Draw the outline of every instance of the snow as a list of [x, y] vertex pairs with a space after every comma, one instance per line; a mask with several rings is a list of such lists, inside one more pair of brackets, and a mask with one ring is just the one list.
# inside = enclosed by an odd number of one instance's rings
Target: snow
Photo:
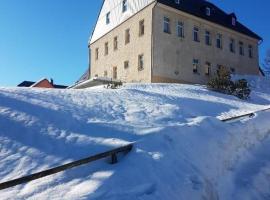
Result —
[[8, 189], [0, 191], [1, 199], [92, 199], [127, 200], [216, 199], [242, 199], [246, 200], [265, 199], [270, 199], [270, 157], [268, 153], [270, 149], [270, 128], [269, 124], [270, 112], [259, 112], [252, 118], [246, 118], [230, 123], [221, 122], [220, 119], [252, 112], [270, 107], [270, 92], [268, 80], [254, 77], [249, 77], [253, 90], [250, 100], [246, 101], [240, 100], [235, 97], [208, 91], [204, 86], [196, 85], [164, 84], [126, 84], [120, 89], [115, 90], [107, 89], [101, 86], [83, 90], [65, 90], [22, 88], [0, 88], [0, 182], [6, 181], [76, 160], [124, 145], [135, 142], [134, 150], [121, 158], [117, 165], [111, 165], [105, 160], [101, 160], [94, 163], [63, 172]]

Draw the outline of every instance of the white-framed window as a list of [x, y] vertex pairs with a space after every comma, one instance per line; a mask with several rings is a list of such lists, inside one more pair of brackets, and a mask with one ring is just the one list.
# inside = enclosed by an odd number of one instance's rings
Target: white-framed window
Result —
[[108, 55], [109, 51], [109, 46], [107, 41], [104, 45], [104, 55]]
[[210, 7], [206, 7], [205, 11], [207, 16], [210, 16], [211, 14], [211, 8]]
[[128, 69], [129, 67], [129, 61], [125, 61], [124, 64], [124, 69]]
[[244, 44], [241, 40], [239, 43], [239, 54], [243, 56], [244, 56]]
[[232, 37], [230, 40], [229, 48], [230, 46], [230, 51], [233, 53], [235, 53], [235, 41]]
[[177, 31], [177, 36], [183, 38], [184, 38], [184, 23], [180, 21], [178, 21], [177, 24], [177, 29], [176, 27]]
[[232, 17], [232, 25], [235, 26], [236, 26], [236, 18], [234, 17]]
[[253, 58], [253, 46], [251, 45], [249, 45], [248, 50], [249, 58]]
[[128, 4], [127, 0], [123, 0], [122, 3], [122, 13], [126, 12], [128, 8]]
[[198, 73], [199, 64], [199, 60], [197, 59], [193, 59], [193, 73]]
[[130, 29], [126, 29], [125, 32], [125, 44], [131, 43], [130, 42]]
[[211, 63], [210, 62], [206, 62], [205, 65], [205, 75], [209, 76], [211, 73]]
[[222, 34], [221, 33], [220, 35], [218, 32], [217, 36], [216, 45], [217, 48], [222, 49], [223, 43], [222, 39], [223, 41], [222, 37], [223, 38]]
[[95, 59], [98, 60], [99, 56], [99, 48], [96, 48], [95, 51]]
[[170, 33], [169, 34], [171, 33], [170, 28], [170, 19], [168, 17], [164, 17], [163, 27], [163, 31], [166, 33]]
[[113, 49], [116, 51], [118, 48], [118, 37], [116, 36], [115, 35], [113, 45]]
[[110, 22], [110, 13], [109, 11], [106, 15], [106, 24], [108, 25]]
[[139, 55], [138, 56], [138, 70], [141, 71], [144, 69], [144, 56], [145, 55], [141, 54]]
[[197, 42], [199, 42], [199, 28], [198, 27], [194, 27], [193, 30], [193, 40]]
[[113, 67], [113, 79], [117, 79], [117, 67]]
[[209, 46], [211, 45], [211, 35], [210, 31], [207, 31], [206, 29], [205, 34], [205, 44]]
[[145, 29], [144, 20], [140, 20], [139, 25], [139, 36], [143, 36], [145, 31]]

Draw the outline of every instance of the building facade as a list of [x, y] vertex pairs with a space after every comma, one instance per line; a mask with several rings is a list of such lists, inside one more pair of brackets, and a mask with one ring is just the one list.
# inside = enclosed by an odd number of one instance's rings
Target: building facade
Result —
[[221, 66], [225, 66], [234, 73], [239, 74], [246, 74], [259, 75], [259, 64], [258, 47], [259, 43], [262, 39], [239, 22], [234, 14], [227, 14], [211, 3], [201, 0], [104, 0], [103, 5], [93, 33], [89, 41], [90, 63], [89, 70], [92, 77], [106, 77], [127, 82], [165, 82], [196, 83], [205, 84], [211, 77], [215, 75], [217, 69]]

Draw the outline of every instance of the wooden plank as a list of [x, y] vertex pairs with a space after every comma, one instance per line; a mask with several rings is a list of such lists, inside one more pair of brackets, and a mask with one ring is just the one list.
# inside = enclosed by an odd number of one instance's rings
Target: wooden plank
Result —
[[134, 144], [130, 144], [119, 148], [92, 156], [79, 160], [69, 163], [53, 168], [43, 171], [26, 176], [6, 182], [0, 183], [0, 190], [6, 189], [14, 186], [32, 181], [38, 179], [64, 171], [73, 168], [93, 162], [107, 157], [111, 157], [114, 155], [116, 156], [117, 153], [128, 152], [132, 150]]

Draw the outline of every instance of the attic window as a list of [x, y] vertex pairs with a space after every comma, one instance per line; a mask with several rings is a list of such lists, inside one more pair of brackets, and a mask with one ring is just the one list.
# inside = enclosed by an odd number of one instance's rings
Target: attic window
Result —
[[234, 17], [232, 17], [232, 25], [235, 26], [236, 24], [236, 18]]
[[122, 3], [122, 13], [126, 12], [128, 7], [127, 2], [127, 0], [123, 0]]
[[204, 13], [208, 16], [212, 15], [211, 14], [211, 8], [207, 7], [206, 8], [205, 12], [207, 13]]
[[106, 24], [109, 24], [110, 22], [110, 13], [109, 11], [106, 15]]

